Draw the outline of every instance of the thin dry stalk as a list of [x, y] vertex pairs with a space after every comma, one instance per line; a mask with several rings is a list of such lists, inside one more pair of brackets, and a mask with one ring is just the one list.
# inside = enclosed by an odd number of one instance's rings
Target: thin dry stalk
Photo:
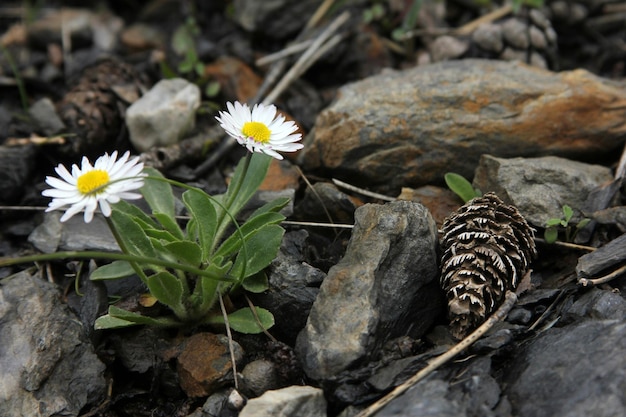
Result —
[[236, 364], [236, 359], [234, 353], [234, 348], [232, 335], [229, 324], [228, 318], [222, 296], [221, 292], [218, 291], [218, 296], [220, 307], [223, 317], [225, 325], [229, 348], [230, 356], [233, 372], [234, 381], [235, 389], [237, 390], [239, 389]]
[[579, 284], [583, 286], [589, 286], [602, 284], [610, 281], [626, 273], [626, 265], [625, 265], [602, 277], [593, 279], [584, 278], [580, 278], [578, 281]]
[[331, 24], [320, 34], [283, 77], [269, 94], [265, 98], [262, 102], [265, 104], [273, 102], [288, 86], [305, 72], [315, 61], [315, 52], [349, 19], [349, 12], [345, 12], [335, 18]]
[[281, 224], [286, 225], [300, 226], [317, 227], [334, 228], [338, 228], [353, 229], [354, 225], [347, 224], [343, 224], [331, 223], [333, 224], [326, 223], [314, 222], [292, 221], [288, 221], [284, 220]]
[[332, 180], [334, 184], [341, 188], [343, 188], [360, 194], [369, 197], [391, 202], [397, 200], [396, 198], [373, 192], [360, 188], [342, 181], [334, 178]]
[[507, 4], [462, 26], [454, 31], [454, 35], [469, 35], [476, 30], [479, 26], [483, 24], [492, 22], [510, 14], [513, 10], [511, 4]]
[[266, 55], [259, 59], [254, 63], [258, 66], [266, 65], [303, 51], [310, 46], [313, 42], [313, 40], [308, 40], [290, 45], [283, 49], [274, 53]]
[[410, 388], [473, 344], [499, 321], [504, 319], [515, 303], [517, 299], [517, 295], [511, 291], [507, 291], [504, 302], [497, 311], [488, 318], [482, 325], [452, 348], [441, 355], [435, 358], [425, 367], [404, 383], [398, 386], [388, 394], [364, 410], [359, 413], [356, 417], [370, 417], [374, 415], [390, 402], [404, 393]]
[[304, 174], [300, 168], [296, 165], [294, 165], [295, 168], [300, 176], [305, 182], [306, 184], [313, 193], [316, 198], [320, 203], [321, 204], [324, 211], [331, 224], [334, 224], [334, 222], [331, 215], [320, 196], [306, 176]]
[[265, 335], [271, 340], [274, 342], [277, 342], [277, 339], [267, 331], [263, 325], [257, 313], [256, 308], [248, 296], [244, 293], [244, 296], [253, 315], [257, 324], [262, 330]]

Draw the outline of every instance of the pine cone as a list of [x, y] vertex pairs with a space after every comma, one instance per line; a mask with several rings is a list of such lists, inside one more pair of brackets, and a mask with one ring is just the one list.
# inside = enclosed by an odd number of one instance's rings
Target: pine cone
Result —
[[94, 157], [105, 150], [109, 151], [119, 147], [118, 139], [123, 131], [125, 110], [130, 103], [122, 97], [123, 93], [130, 96], [134, 99], [138, 98], [144, 87], [143, 75], [139, 73], [130, 65], [112, 58], [108, 58], [84, 69], [81, 76], [74, 85], [57, 104], [57, 111], [71, 133], [76, 133], [75, 137], [69, 136], [68, 141], [71, 147], [62, 151], [69, 154], [82, 154]]
[[452, 335], [460, 339], [481, 325], [503, 302], [506, 290], [515, 290], [536, 253], [534, 241], [534, 231], [528, 224], [515, 207], [505, 204], [493, 193], [487, 193], [482, 197], [471, 200], [445, 220], [443, 226], [443, 248], [441, 284], [447, 296]]

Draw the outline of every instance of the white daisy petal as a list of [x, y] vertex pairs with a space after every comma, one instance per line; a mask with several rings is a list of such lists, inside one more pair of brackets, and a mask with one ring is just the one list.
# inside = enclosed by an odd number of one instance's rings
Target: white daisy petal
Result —
[[84, 204], [75, 204], [68, 209], [61, 218], [59, 221], [64, 222], [72, 217], [84, 209]]
[[138, 157], [130, 158], [130, 152], [126, 152], [118, 159], [118, 152], [114, 151], [110, 156], [106, 153], [98, 158], [92, 166], [87, 157], [82, 158], [80, 167], [74, 163], [71, 168], [71, 173], [60, 163], [55, 169], [60, 178], [48, 176], [45, 181], [52, 188], [42, 191], [42, 195], [53, 198], [46, 211], [56, 210], [69, 206], [61, 218], [62, 222], [66, 221], [79, 212], [84, 211], [84, 222], [89, 223], [93, 218], [95, 210], [99, 207], [103, 214], [107, 217], [111, 215], [111, 205], [116, 203], [123, 199], [137, 199], [143, 197], [138, 193], [130, 192], [140, 188], [144, 185], [143, 176], [143, 164]]
[[73, 176], [67, 169], [64, 165], [60, 164], [55, 168], [55, 170], [60, 177], [67, 182], [71, 184], [75, 184], [76, 180]]
[[57, 189], [68, 190], [73, 190], [76, 188], [75, 184], [69, 183], [65, 181], [63, 181], [55, 177], [53, 177], [47, 176], [45, 182], [49, 185]]
[[[226, 102], [227, 112], [219, 111], [216, 119], [227, 134], [237, 140], [239, 144], [245, 147], [251, 152], [262, 152], [277, 159], [284, 159], [277, 151], [286, 152], [292, 152], [302, 149], [303, 145], [297, 142], [301, 140], [302, 135], [293, 133], [298, 130], [298, 126], [292, 121], [287, 121], [283, 115], [277, 113], [277, 108], [273, 105], [256, 104], [251, 108], [246, 104]], [[249, 122], [263, 125], [266, 129], [257, 129], [258, 125], [254, 126], [245, 126]], [[253, 135], [247, 138], [243, 133], [245, 127], [247, 135]]]
[[111, 207], [108, 201], [103, 199], [99, 201], [99, 205], [103, 215], [106, 217], [110, 217], [111, 213]]

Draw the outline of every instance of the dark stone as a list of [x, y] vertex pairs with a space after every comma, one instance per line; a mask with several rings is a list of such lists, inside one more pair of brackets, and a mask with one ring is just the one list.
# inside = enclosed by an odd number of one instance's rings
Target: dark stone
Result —
[[593, 320], [589, 319], [563, 328], [552, 328], [541, 334], [527, 346], [514, 354], [511, 368], [505, 377], [507, 385], [505, 391], [513, 406], [513, 415], [521, 417], [541, 417], [545, 416], [558, 417], [613, 417], [626, 415], [626, 322], [622, 320]]
[[23, 272], [3, 280], [0, 289], [0, 372], [0, 416], [77, 416], [86, 405], [96, 403], [104, 398], [106, 390], [104, 374], [105, 367], [95, 354], [93, 347], [89, 342], [81, 323], [60, 300], [60, 294], [55, 285]]

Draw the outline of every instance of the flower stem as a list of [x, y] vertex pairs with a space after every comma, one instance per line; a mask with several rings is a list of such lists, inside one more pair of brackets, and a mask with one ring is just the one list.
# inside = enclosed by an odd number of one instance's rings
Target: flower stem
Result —
[[240, 176], [236, 176], [236, 182], [229, 185], [228, 190], [226, 194], [227, 198], [224, 205], [224, 210], [219, 215], [219, 221], [217, 222], [216, 235], [213, 242], [213, 246], [211, 249], [211, 253], [215, 249], [215, 245], [221, 240], [222, 235], [226, 229], [226, 224], [223, 223], [230, 221], [230, 217], [228, 217], [226, 212], [230, 210], [241, 188], [245, 181], [252, 157], [252, 153], [248, 152], [245, 157], [242, 168], [242, 173]]
[[57, 260], [72, 259], [105, 259], [116, 260], [139, 263], [151, 264], [168, 268], [177, 269], [193, 274], [201, 276], [205, 276], [211, 279], [232, 283], [236, 283], [237, 279], [226, 277], [197, 268], [190, 266], [178, 263], [157, 258], [148, 258], [122, 253], [91, 251], [65, 251], [52, 253], [32, 255], [12, 258], [0, 258], [0, 267], [8, 266], [26, 263]]

